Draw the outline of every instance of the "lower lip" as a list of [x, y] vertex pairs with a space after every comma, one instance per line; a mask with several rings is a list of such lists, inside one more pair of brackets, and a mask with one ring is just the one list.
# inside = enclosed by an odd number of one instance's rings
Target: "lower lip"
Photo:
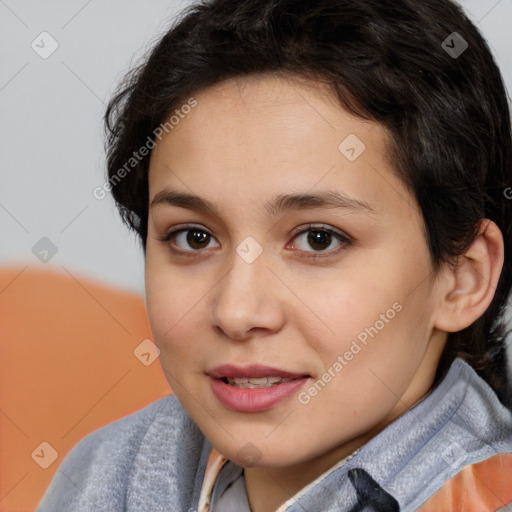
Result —
[[277, 384], [264, 388], [243, 388], [232, 386], [219, 379], [210, 377], [210, 383], [213, 393], [220, 402], [228, 409], [238, 412], [257, 412], [270, 409], [296, 392], [309, 380], [309, 377], [303, 377], [287, 382]]

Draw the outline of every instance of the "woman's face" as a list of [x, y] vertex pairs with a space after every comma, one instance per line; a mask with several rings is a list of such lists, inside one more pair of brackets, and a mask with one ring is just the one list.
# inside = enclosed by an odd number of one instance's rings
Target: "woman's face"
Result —
[[320, 86], [277, 77], [256, 77], [228, 81], [195, 95], [198, 104], [157, 144], [151, 155], [149, 178], [150, 202], [146, 262], [146, 294], [151, 326], [165, 372], [174, 393], [214, 447], [229, 458], [244, 466], [283, 467], [323, 458], [334, 463], [418, 401], [429, 389], [446, 335], [434, 328], [440, 289], [432, 271], [420, 212], [413, 198], [393, 172], [387, 157], [387, 134], [380, 125], [352, 117]]

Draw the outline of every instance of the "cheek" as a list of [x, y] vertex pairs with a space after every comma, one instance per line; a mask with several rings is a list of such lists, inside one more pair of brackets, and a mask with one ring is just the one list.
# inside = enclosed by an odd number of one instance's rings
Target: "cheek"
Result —
[[419, 271], [404, 276], [403, 267], [393, 269], [390, 265], [382, 271], [382, 275], [366, 275], [357, 274], [338, 281], [326, 298], [320, 300], [320, 293], [310, 304], [315, 304], [320, 316], [329, 327], [328, 337], [317, 337], [314, 342], [316, 351], [322, 353], [322, 362], [327, 366], [332, 365], [338, 356], [346, 353], [348, 361], [357, 360], [359, 364], [349, 366], [378, 367], [385, 365], [393, 367], [414, 362], [423, 355], [430, 333], [431, 306], [426, 282], [415, 289], [416, 285], [412, 276]]
[[148, 247], [146, 258], [145, 279], [146, 303], [150, 325], [155, 342], [161, 351], [161, 357], [162, 364], [172, 361], [170, 354], [182, 357], [193, 357], [194, 353], [189, 339], [192, 333], [196, 333], [195, 327], [192, 323], [197, 315], [198, 301], [197, 293], [188, 281], [188, 287], [178, 272], [172, 272], [169, 267], [159, 260]]
[[361, 332], [379, 322], [378, 329], [382, 330], [380, 315], [388, 313], [388, 317], [396, 317], [396, 312], [393, 308], [393, 304], [398, 301], [402, 294], [400, 290], [385, 283], [379, 283], [375, 276], [369, 278], [358, 276], [348, 276], [339, 280], [333, 285], [328, 293], [322, 292], [323, 298], [319, 294], [314, 302], [319, 311], [319, 315], [331, 329], [333, 337], [339, 339], [356, 338]]

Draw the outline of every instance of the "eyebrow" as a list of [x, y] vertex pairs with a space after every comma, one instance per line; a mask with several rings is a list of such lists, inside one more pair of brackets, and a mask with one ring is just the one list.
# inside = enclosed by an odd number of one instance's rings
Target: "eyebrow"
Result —
[[[294, 210], [303, 210], [327, 208], [337, 208], [359, 212], [375, 214], [374, 210], [367, 202], [348, 197], [334, 191], [326, 191], [322, 192], [314, 193], [281, 194], [266, 202], [263, 206], [264, 209], [269, 215], [274, 216]], [[150, 208], [162, 205], [175, 206], [210, 214], [215, 216], [219, 216], [217, 208], [213, 203], [199, 196], [165, 189], [155, 195], [150, 204]]]

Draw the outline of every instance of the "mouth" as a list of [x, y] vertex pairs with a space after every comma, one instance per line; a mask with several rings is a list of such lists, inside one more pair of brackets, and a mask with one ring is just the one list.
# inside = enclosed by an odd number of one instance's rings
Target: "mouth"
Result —
[[255, 389], [266, 388], [277, 385], [282, 383], [289, 382], [296, 380], [291, 378], [284, 378], [271, 376], [269, 377], [254, 377], [250, 378], [244, 377], [239, 377], [233, 378], [223, 377], [221, 380], [225, 383], [235, 387], [242, 388]]
[[222, 404], [229, 409], [240, 412], [256, 412], [265, 410], [273, 407], [295, 393], [312, 377], [308, 374], [291, 372], [265, 366], [257, 365], [242, 367], [230, 365], [224, 365], [212, 369], [206, 372], [210, 380], [213, 393]]
[[239, 387], [245, 387], [250, 388], [249, 384], [258, 387], [267, 387], [281, 383], [301, 378], [312, 377], [308, 374], [292, 372], [262, 365], [237, 366], [229, 364], [210, 369], [205, 373], [210, 377], [223, 380], [225, 383]]

